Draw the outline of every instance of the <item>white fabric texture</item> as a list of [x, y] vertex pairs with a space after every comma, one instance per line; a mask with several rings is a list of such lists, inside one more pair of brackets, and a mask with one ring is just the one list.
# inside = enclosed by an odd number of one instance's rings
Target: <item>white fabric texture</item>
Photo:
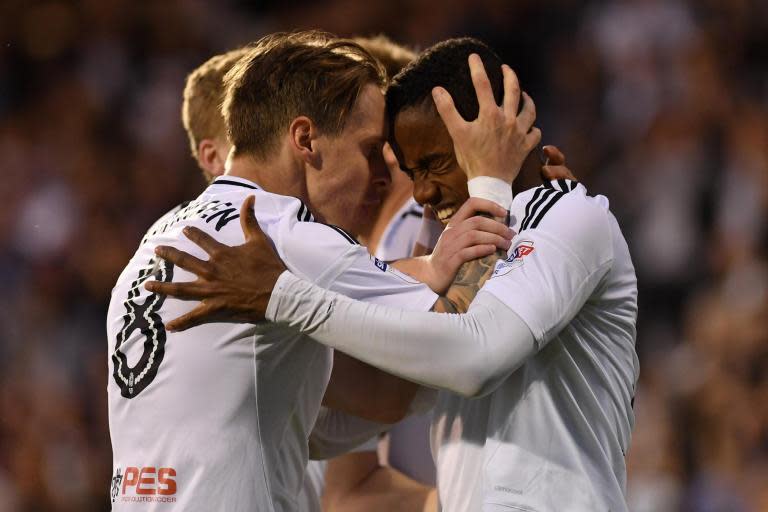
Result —
[[[108, 404], [115, 474], [125, 475], [126, 468], [170, 468], [176, 473], [174, 495], [153, 497], [171, 499], [176, 508], [190, 511], [231, 510], [295, 511], [308, 459], [308, 442], [331, 371], [332, 351], [285, 327], [214, 322], [181, 332], [167, 333], [162, 324], [194, 308], [192, 302], [154, 295], [144, 289], [143, 280], [156, 279], [178, 282], [194, 280], [196, 276], [157, 260], [153, 250], [158, 245], [172, 245], [205, 260], [207, 255], [181, 233], [184, 226], [196, 226], [226, 245], [241, 245], [245, 240], [239, 222], [239, 208], [247, 196], [254, 195], [257, 221], [289, 269], [305, 279], [354, 298], [427, 311], [437, 296], [427, 287], [378, 262], [347, 234], [312, 220], [310, 212], [298, 199], [267, 193], [248, 180], [225, 175], [212, 183], [197, 199], [156, 225], [147, 235], [114, 287], [107, 320], [109, 361]], [[135, 484], [118, 488], [112, 510], [134, 510], [138, 500], [148, 503]]]
[[318, 340], [393, 373], [442, 389], [436, 406], [432, 438], [438, 469], [438, 487], [442, 509], [452, 512], [515, 509], [541, 511], [625, 510], [626, 469], [624, 460], [634, 420], [631, 404], [639, 370], [634, 344], [637, 309], [637, 285], [629, 251], [605, 198], [588, 196], [584, 187], [568, 180], [560, 180], [517, 195], [510, 211], [511, 226], [517, 233], [507, 259], [498, 262], [493, 276], [478, 294], [466, 314], [458, 315], [413, 312], [357, 302], [306, 284], [285, 272], [277, 282], [267, 313], [269, 320], [282, 322]]

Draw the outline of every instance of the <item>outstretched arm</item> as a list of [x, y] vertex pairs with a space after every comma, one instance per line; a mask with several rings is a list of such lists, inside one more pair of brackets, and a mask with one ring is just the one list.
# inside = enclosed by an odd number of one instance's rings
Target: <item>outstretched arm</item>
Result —
[[494, 385], [535, 351], [534, 338], [526, 324], [512, 311], [492, 295], [485, 293], [479, 294], [466, 314], [458, 315], [406, 311], [353, 301], [305, 282], [286, 272], [278, 279], [267, 312], [267, 320], [287, 324], [318, 341], [401, 377], [426, 385], [449, 390], [467, 396], [477, 396], [493, 389]]

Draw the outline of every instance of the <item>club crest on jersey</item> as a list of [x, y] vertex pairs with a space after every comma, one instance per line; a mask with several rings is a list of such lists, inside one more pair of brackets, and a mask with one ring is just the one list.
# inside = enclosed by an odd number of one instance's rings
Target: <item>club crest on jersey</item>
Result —
[[525, 257], [534, 252], [534, 242], [530, 240], [525, 240], [518, 242], [509, 254], [507, 259], [502, 261], [498, 261], [491, 277], [496, 277], [504, 275], [516, 268], [518, 268], [524, 264]]

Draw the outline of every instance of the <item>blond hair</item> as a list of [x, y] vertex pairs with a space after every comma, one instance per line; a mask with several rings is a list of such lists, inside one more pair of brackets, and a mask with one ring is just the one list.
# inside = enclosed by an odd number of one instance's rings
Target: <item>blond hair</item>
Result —
[[382, 34], [370, 37], [356, 37], [351, 39], [369, 52], [376, 60], [380, 62], [387, 72], [387, 81], [389, 82], [406, 66], [417, 57], [417, 52], [412, 48], [396, 43], [386, 36]]
[[221, 111], [225, 90], [223, 82], [223, 78], [236, 62], [248, 52], [248, 48], [239, 48], [211, 58], [197, 68], [188, 75], [183, 94], [182, 113], [182, 121], [189, 141], [192, 154], [197, 160], [200, 141], [206, 139], [226, 138], [226, 131]]

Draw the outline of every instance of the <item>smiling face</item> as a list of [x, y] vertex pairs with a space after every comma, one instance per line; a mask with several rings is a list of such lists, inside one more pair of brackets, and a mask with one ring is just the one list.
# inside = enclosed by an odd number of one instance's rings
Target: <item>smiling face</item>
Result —
[[466, 174], [459, 166], [456, 159], [451, 138], [444, 124], [437, 113], [430, 104], [406, 108], [397, 114], [394, 125], [394, 147], [402, 169], [412, 178], [414, 185], [414, 197], [420, 204], [430, 206], [443, 224], [447, 224], [453, 215], [469, 197]]
[[378, 86], [371, 84], [364, 87], [342, 131], [336, 135], [323, 135], [317, 139], [316, 148], [321, 156], [318, 172], [308, 173], [307, 184], [310, 204], [324, 221], [337, 225], [356, 235], [373, 222], [390, 181], [390, 175], [383, 158], [382, 151], [385, 134], [384, 96]]

